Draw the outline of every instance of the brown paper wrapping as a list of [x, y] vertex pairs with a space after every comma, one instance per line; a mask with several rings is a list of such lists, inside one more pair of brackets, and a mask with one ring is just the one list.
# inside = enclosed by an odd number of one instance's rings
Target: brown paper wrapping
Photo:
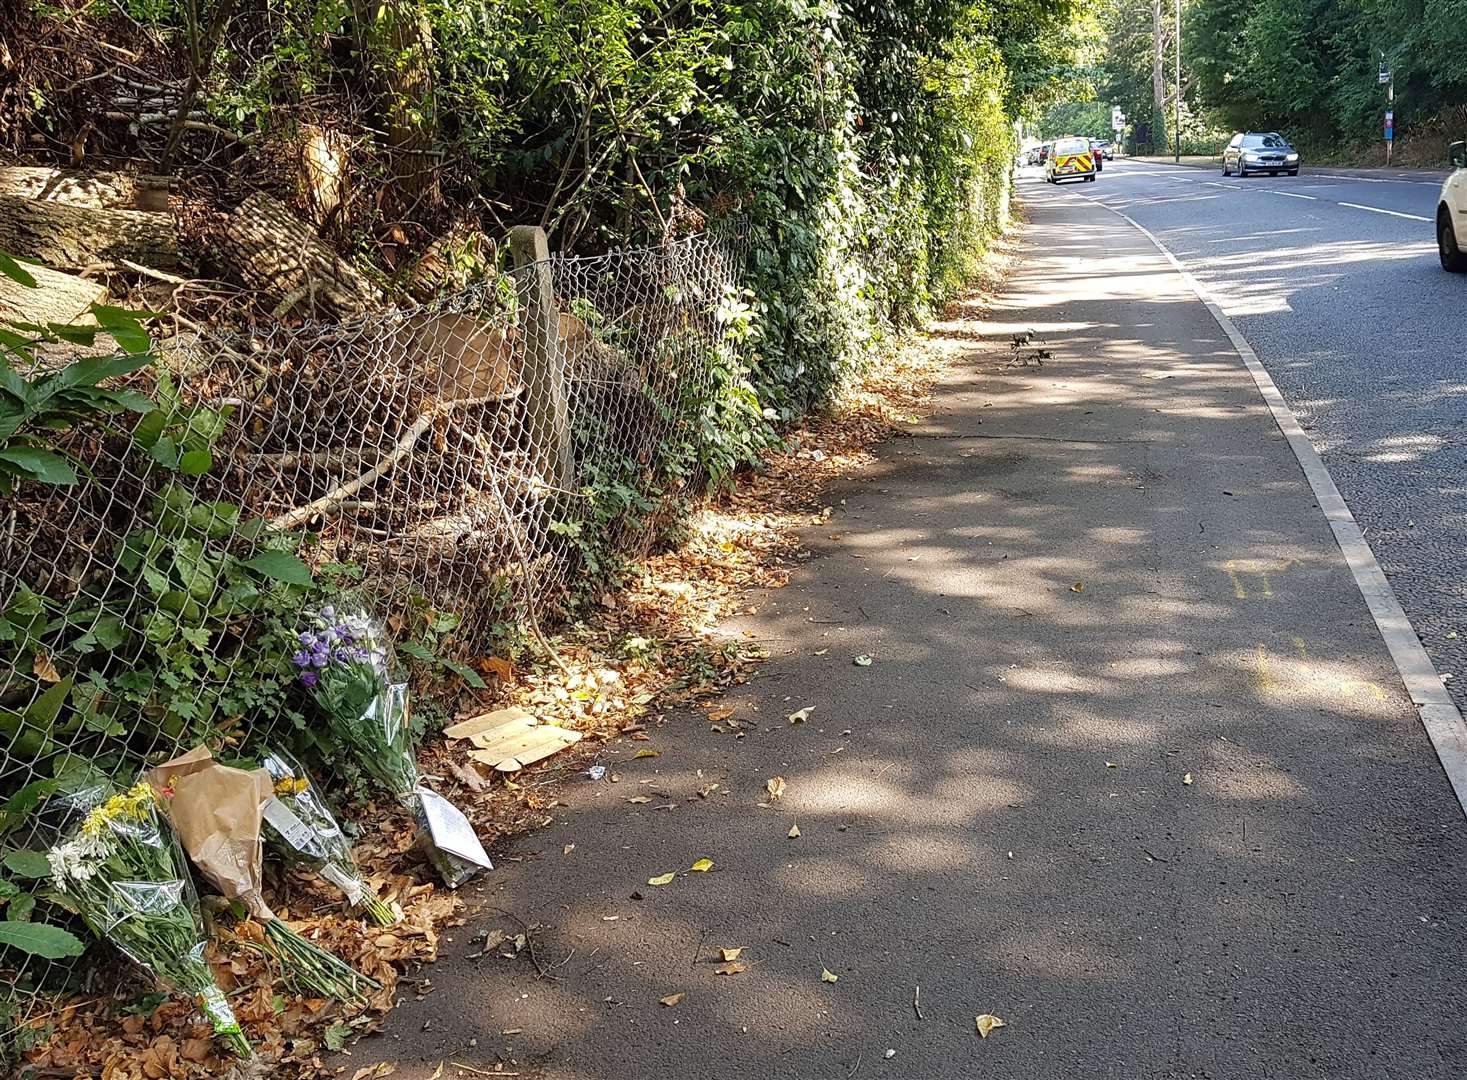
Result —
[[184, 848], [199, 869], [226, 898], [238, 899], [256, 920], [271, 921], [276, 917], [265, 902], [261, 893], [263, 865], [262, 834], [263, 806], [273, 793], [273, 784], [265, 769], [246, 771], [216, 763], [208, 747], [200, 745], [182, 756], [148, 771], [147, 780], [159, 795]]

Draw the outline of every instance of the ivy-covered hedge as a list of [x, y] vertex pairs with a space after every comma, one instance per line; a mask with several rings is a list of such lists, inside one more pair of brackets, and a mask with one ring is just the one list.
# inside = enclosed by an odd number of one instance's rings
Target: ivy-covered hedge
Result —
[[[254, 183], [289, 189], [292, 154], [323, 130], [348, 148], [346, 196], [323, 224], [328, 237], [392, 280], [433, 240], [466, 223], [493, 236], [512, 224], [543, 223], [555, 249], [591, 252], [661, 240], [723, 219], [747, 237], [746, 282], [753, 319], [740, 356], [709, 405], [703, 464], [715, 480], [831, 392], [957, 289], [1004, 214], [1013, 115], [1055, 81], [1089, 0], [389, 0], [117, 0], [121, 11], [74, 1], [30, 8], [30, 30], [73, 62], [26, 69], [1, 135], [21, 150], [53, 145], [63, 154], [81, 130], [93, 153], [140, 158], [189, 176], [189, 192], [214, 191], [227, 206]], [[160, 72], [158, 92], [90, 76], [113, 62], [99, 41], [153, 57], [139, 66]], [[155, 118], [179, 94], [201, 122], [176, 133]], [[126, 101], [151, 93], [155, 119], [129, 123]], [[195, 95], [182, 44], [203, 60]]]

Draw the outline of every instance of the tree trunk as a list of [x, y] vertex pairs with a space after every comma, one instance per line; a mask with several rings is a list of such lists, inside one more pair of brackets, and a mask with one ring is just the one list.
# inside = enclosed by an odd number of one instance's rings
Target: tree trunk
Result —
[[356, 17], [370, 67], [369, 77], [377, 84], [382, 116], [387, 132], [396, 192], [404, 204], [421, 199], [437, 201], [437, 160], [431, 155], [437, 140], [438, 128], [433, 81], [433, 29], [417, 0], [388, 0], [381, 4], [355, 0]]
[[32, 259], [57, 269], [75, 269], [122, 259], [156, 267], [169, 267], [178, 265], [175, 229], [168, 215], [132, 210], [94, 209], [0, 193], [0, 249], [12, 255]]
[[324, 244], [305, 221], [293, 214], [285, 204], [263, 192], [249, 196], [226, 220], [223, 237], [224, 256], [241, 280], [256, 290], [279, 315], [294, 309], [321, 317], [350, 317], [382, 304], [383, 296], [373, 283]]
[[111, 172], [85, 174], [38, 166], [0, 166], [0, 194], [93, 209], [130, 209], [167, 210], [167, 180], [160, 178], [142, 178], [131, 174]]
[[26, 269], [36, 281], [38, 287], [28, 288], [0, 274], [0, 319], [23, 322], [70, 324], [77, 321], [91, 303], [105, 301], [107, 289], [99, 283], [38, 266], [26, 265]]

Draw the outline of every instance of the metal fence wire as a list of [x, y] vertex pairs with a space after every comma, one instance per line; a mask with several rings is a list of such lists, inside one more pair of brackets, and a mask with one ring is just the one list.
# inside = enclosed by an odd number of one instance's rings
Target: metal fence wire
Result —
[[[70, 487], [21, 483], [0, 505], [0, 852], [45, 849], [57, 834], [66, 793], [103, 780], [128, 783], [144, 762], [172, 754], [205, 734], [232, 736], [238, 745], [291, 721], [289, 647], [305, 613], [331, 581], [364, 596], [395, 629], [424, 616], [466, 656], [482, 655], [514, 624], [552, 621], [574, 589], [605, 574], [609, 562], [639, 553], [694, 477], [694, 452], [716, 369], [731, 366], [727, 311], [737, 304], [742, 252], [737, 241], [701, 234], [653, 248], [533, 261], [427, 305], [342, 322], [176, 339], [162, 350], [161, 363], [129, 378], [157, 407], [136, 423], [83, 423], [60, 436], [82, 479]], [[0, 946], [0, 980], [15, 987], [9, 1006], [0, 997], [0, 1037], [37, 1038], [54, 991], [80, 988], [97, 967], [47, 962]], [[44, 882], [0, 879], [0, 920], [65, 918], [46, 906]]]

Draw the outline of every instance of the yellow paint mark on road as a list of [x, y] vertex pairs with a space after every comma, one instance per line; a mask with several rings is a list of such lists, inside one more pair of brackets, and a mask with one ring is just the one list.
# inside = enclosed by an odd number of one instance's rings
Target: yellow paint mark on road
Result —
[[1247, 594], [1241, 581], [1236, 571], [1235, 561], [1229, 560], [1226, 564], [1225, 568], [1228, 575], [1232, 582], [1236, 599], [1246, 599]]
[[1263, 585], [1263, 595], [1266, 597], [1272, 597], [1273, 593], [1267, 571], [1260, 570], [1257, 575], [1262, 579]]
[[1387, 698], [1383, 689], [1375, 682], [1360, 680], [1349, 680], [1339, 683], [1339, 690], [1342, 695], [1347, 698], [1354, 696], [1358, 693], [1367, 693], [1378, 702], [1385, 702]]
[[1293, 642], [1301, 660], [1306, 662], [1309, 660], [1309, 656], [1306, 644], [1302, 636], [1296, 635], [1293, 638]]
[[1268, 652], [1266, 646], [1262, 643], [1258, 643], [1256, 654], [1256, 680], [1260, 694], [1266, 694], [1271, 692], [1273, 688], [1273, 681], [1269, 665]]

